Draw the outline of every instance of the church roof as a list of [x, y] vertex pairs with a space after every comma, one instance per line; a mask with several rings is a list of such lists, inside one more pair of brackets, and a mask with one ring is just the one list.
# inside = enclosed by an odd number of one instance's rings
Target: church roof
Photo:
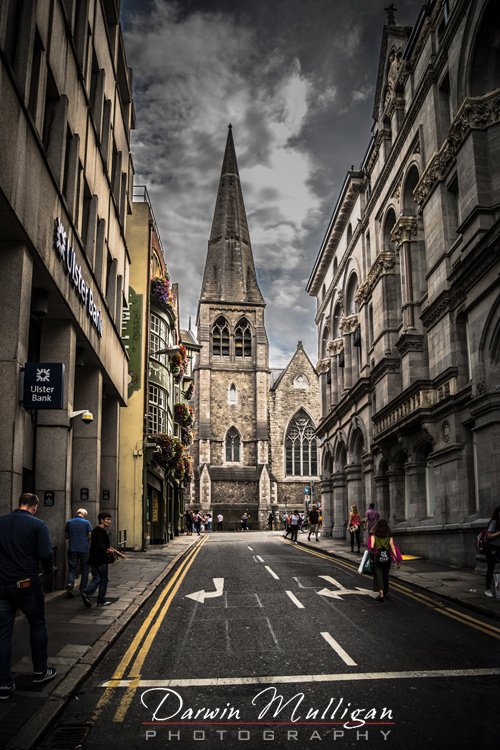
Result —
[[215, 301], [264, 305], [264, 300], [257, 282], [248, 226], [239, 176], [231, 124], [229, 128], [218, 189], [201, 293], [200, 302]]

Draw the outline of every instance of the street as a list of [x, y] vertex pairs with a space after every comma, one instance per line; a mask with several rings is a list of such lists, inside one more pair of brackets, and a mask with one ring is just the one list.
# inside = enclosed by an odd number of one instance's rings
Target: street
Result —
[[[498, 731], [498, 678], [500, 674], [499, 628], [486, 618], [439, 600], [406, 584], [394, 583], [384, 604], [375, 601], [371, 578], [359, 575], [352, 564], [326, 557], [319, 548], [307, 551], [275, 535], [259, 532], [208, 536], [190, 552], [102, 660], [39, 747], [125, 748], [204, 747], [316, 747], [335, 742], [342, 748], [368, 744], [372, 747], [423, 748], [489, 747], [495, 744]], [[55, 744], [64, 735], [75, 744]]]

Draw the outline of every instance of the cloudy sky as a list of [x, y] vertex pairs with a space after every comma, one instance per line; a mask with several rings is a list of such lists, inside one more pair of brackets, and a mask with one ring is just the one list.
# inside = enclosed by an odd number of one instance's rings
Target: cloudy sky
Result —
[[[129, 65], [133, 68], [136, 127], [132, 141], [136, 185], [148, 185], [172, 280], [180, 283], [181, 327], [187, 327], [189, 315], [194, 325], [228, 124], [232, 123], [240, 175], [260, 288], [267, 302], [266, 324], [270, 345], [270, 365], [276, 367], [285, 365], [300, 338], [314, 363], [317, 356], [314, 299], [307, 295], [305, 288], [347, 169], [361, 163], [370, 138], [374, 91], [386, 0], [122, 0], [121, 10]], [[414, 25], [422, 0], [398, 0], [396, 17], [399, 24]]]

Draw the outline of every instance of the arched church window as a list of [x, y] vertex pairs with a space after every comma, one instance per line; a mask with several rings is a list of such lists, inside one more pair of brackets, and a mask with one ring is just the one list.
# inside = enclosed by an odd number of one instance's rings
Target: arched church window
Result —
[[229, 404], [236, 404], [237, 402], [237, 390], [236, 385], [233, 383], [229, 386], [228, 399]]
[[252, 339], [251, 328], [249, 322], [243, 317], [239, 322], [235, 329], [235, 357], [251, 357], [252, 349], [251, 343]]
[[212, 330], [212, 354], [218, 356], [229, 356], [229, 328], [226, 319], [221, 316], [216, 321]]
[[312, 420], [302, 408], [294, 417], [291, 421], [286, 434], [285, 443], [286, 474], [289, 476], [315, 476], [317, 473], [317, 440], [315, 436], [315, 430]]
[[228, 431], [226, 437], [226, 462], [240, 462], [240, 436], [238, 431], [233, 425]]

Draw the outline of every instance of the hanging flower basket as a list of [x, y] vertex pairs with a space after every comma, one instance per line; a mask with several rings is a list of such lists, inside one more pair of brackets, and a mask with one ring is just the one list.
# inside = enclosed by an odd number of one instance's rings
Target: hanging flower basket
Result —
[[176, 383], [180, 383], [184, 377], [185, 371], [188, 361], [187, 352], [186, 348], [181, 344], [178, 352], [176, 352], [170, 357], [171, 369], [172, 374]]
[[174, 406], [174, 420], [178, 423], [183, 427], [191, 427], [193, 423], [194, 419], [194, 413], [192, 407], [186, 404], [182, 403], [176, 403]]
[[150, 286], [150, 290], [152, 299], [162, 306], [168, 309], [175, 319], [176, 316], [172, 291], [169, 274], [165, 275], [167, 276], [152, 278]]
[[155, 453], [154, 460], [168, 473], [174, 471], [181, 460], [183, 448], [182, 442], [176, 437], [166, 434], [157, 434], [150, 437], [156, 444], [160, 450]]

